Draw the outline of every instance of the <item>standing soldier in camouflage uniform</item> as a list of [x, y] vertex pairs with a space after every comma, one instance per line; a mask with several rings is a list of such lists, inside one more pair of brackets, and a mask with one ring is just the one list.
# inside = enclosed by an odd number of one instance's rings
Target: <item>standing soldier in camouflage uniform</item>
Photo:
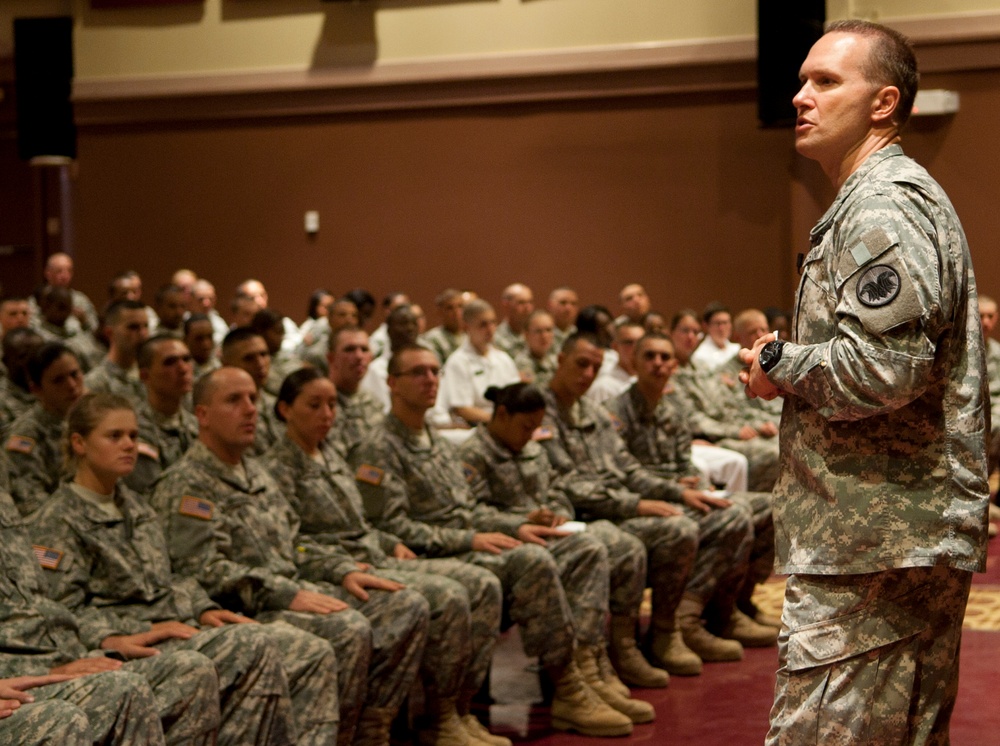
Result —
[[677, 397], [686, 411], [694, 436], [745, 455], [749, 463], [749, 490], [754, 491], [770, 491], [774, 485], [778, 469], [778, 452], [777, 427], [771, 417], [757, 408], [751, 407], [745, 399], [738, 401], [731, 390], [739, 385], [739, 379], [731, 374], [707, 369], [690, 359], [697, 344], [697, 335], [701, 327], [695, 311], [686, 310], [675, 314], [671, 324], [671, 336], [679, 366], [673, 377]]
[[[550, 467], [544, 452], [532, 438], [540, 426], [545, 410], [545, 401], [538, 387], [520, 382], [500, 389], [490, 387], [485, 396], [496, 405], [489, 425], [480, 425], [459, 451], [470, 477], [470, 485], [479, 510], [509, 514], [511, 528], [516, 531], [518, 521], [560, 529], [574, 516], [572, 506], [564, 495], [549, 491]], [[650, 704], [630, 699], [628, 689], [616, 676], [607, 655], [605, 630], [609, 607], [609, 586], [614, 583], [616, 595], [622, 593], [619, 582], [631, 597], [630, 611], [641, 603], [645, 573], [645, 551], [640, 542], [605, 521], [601, 526], [593, 524], [585, 531], [552, 536], [545, 542], [556, 562], [566, 595], [574, 614], [577, 637], [576, 661], [589, 686], [606, 702], [636, 723], [652, 722], [656, 714]], [[666, 685], [667, 675], [643, 662], [645, 668], [637, 675], [646, 677], [652, 685]], [[604, 536], [609, 546], [624, 545], [628, 551], [616, 553], [613, 573]]]
[[384, 417], [383, 407], [372, 394], [359, 387], [365, 376], [372, 359], [368, 335], [365, 331], [355, 326], [350, 326], [332, 332], [329, 341], [328, 361], [330, 378], [336, 387], [338, 412], [335, 422], [328, 435], [327, 439], [346, 459], [352, 450], [368, 432], [380, 425]]
[[[653, 608], [649, 652], [656, 664], [677, 675], [700, 674], [703, 660], [730, 661], [742, 659], [742, 646], [737, 641], [717, 639], [698, 623], [703, 605], [712, 598], [717, 582], [735, 566], [746, 562], [752, 531], [749, 516], [743, 511], [729, 509], [729, 501], [709, 496], [694, 498], [679, 492], [676, 484], [647, 470], [628, 451], [607, 412], [583, 397], [602, 366], [603, 354], [594, 336], [580, 332], [567, 338], [560, 356], [560, 367], [544, 393], [548, 405], [544, 424], [554, 436], [540, 441], [559, 476], [557, 487], [565, 491], [582, 519], [612, 519], [646, 545]], [[636, 617], [613, 619], [612, 649], [631, 650], [635, 636]]]
[[149, 318], [147, 307], [137, 300], [121, 300], [111, 303], [105, 314], [104, 325], [109, 344], [108, 354], [102, 361], [88, 372], [84, 381], [88, 391], [105, 391], [124, 396], [135, 404], [145, 399], [145, 389], [140, 379], [136, 365], [136, 356], [140, 345], [149, 335]]
[[[212, 602], [194, 579], [172, 575], [166, 544], [157, 516], [144, 500], [118, 481], [130, 471], [137, 455], [137, 423], [130, 403], [120, 396], [103, 393], [85, 394], [69, 413], [67, 428], [67, 451], [76, 465], [74, 480], [59, 487], [29, 527], [37, 546], [58, 556], [43, 565], [50, 597], [66, 606], [80, 619], [82, 641], [94, 648], [113, 635], [121, 635], [149, 654], [155, 646], [136, 642], [133, 636], [153, 632], [164, 636], [155, 649], [190, 649], [211, 658], [220, 676], [222, 717], [218, 743], [234, 745], [294, 743], [296, 739], [288, 684], [277, 647], [269, 643], [263, 627]], [[124, 643], [114, 649], [125, 650]]]
[[[27, 531], [8, 493], [6, 460], [0, 453], [0, 651], [0, 676], [70, 675], [74, 678], [35, 689], [36, 699], [61, 699], [75, 704], [86, 713], [95, 742], [103, 742], [99, 735], [108, 733], [112, 743], [133, 744], [160, 744], [166, 728], [166, 744], [207, 745], [213, 743], [220, 722], [218, 677], [211, 661], [195, 651], [176, 651], [144, 658], [135, 658], [126, 663], [104, 656], [84, 646], [77, 620], [65, 607], [49, 599], [45, 593], [46, 581], [40, 564], [51, 564], [59, 554], [33, 550]], [[122, 638], [101, 641], [103, 648], [110, 649]], [[164, 723], [162, 727], [153, 721], [151, 714]]]
[[455, 580], [434, 571], [434, 562], [419, 559], [396, 537], [373, 528], [364, 517], [361, 498], [352, 471], [334, 447], [324, 440], [336, 412], [337, 394], [334, 384], [314, 369], [303, 369], [286, 378], [279, 395], [279, 417], [286, 422], [286, 433], [262, 460], [301, 519], [300, 536], [336, 549], [342, 559], [335, 565], [325, 560], [317, 564], [309, 554], [299, 554], [299, 572], [305, 578], [343, 583], [348, 575], [358, 572], [359, 563], [372, 566], [372, 574], [403, 583], [423, 594], [431, 608], [427, 645], [421, 667], [430, 732], [437, 744], [464, 744], [485, 736], [509, 744], [507, 740], [490, 736], [471, 713], [459, 720], [456, 707], [461, 698], [464, 710], [479, 685], [470, 676], [473, 625], [487, 633], [489, 645], [499, 621], [500, 601], [495, 577], [486, 569], [473, 567], [458, 560], [436, 560], [451, 565], [452, 574], [460, 573], [469, 580], [468, 589]]
[[307, 554], [316, 562], [341, 560], [331, 548], [297, 539], [299, 520], [269, 473], [255, 460], [243, 456], [253, 443], [257, 413], [257, 388], [249, 373], [225, 366], [200, 379], [194, 392], [195, 412], [199, 420], [199, 441], [158, 480], [152, 502], [163, 520], [174, 570], [197, 578], [213, 599], [263, 621], [283, 620], [329, 640], [337, 653], [341, 717], [338, 741], [350, 744], [358, 726], [357, 740], [381, 744], [381, 726], [395, 715], [417, 672], [424, 643], [428, 613], [427, 604], [420, 595], [387, 580], [360, 573], [356, 583], [372, 592], [366, 603], [339, 586], [309, 583], [298, 574], [299, 554]]
[[62, 440], [67, 412], [83, 393], [83, 375], [76, 355], [60, 343], [47, 343], [38, 349], [28, 363], [28, 373], [31, 389], [38, 401], [31, 408], [11, 424], [5, 442], [5, 450], [10, 463], [11, 493], [15, 504], [23, 516], [28, 517], [35, 513], [57, 487], [64, 474], [62, 452]]
[[183, 407], [183, 400], [190, 394], [193, 383], [193, 359], [185, 343], [172, 336], [158, 334], [144, 342], [139, 349], [137, 361], [141, 378], [147, 391], [147, 398], [135, 407], [139, 425], [138, 458], [135, 468], [124, 482], [139, 494], [148, 495], [162, 471], [178, 460], [197, 439], [198, 428], [196, 416]]
[[[575, 636], [574, 623], [554, 560], [543, 547], [544, 537], [561, 534], [553, 528], [529, 524], [491, 509], [474, 513], [475, 504], [455, 448], [426, 424], [426, 416], [436, 400], [440, 365], [435, 352], [417, 345], [394, 350], [389, 366], [389, 385], [392, 392], [392, 410], [381, 427], [368, 435], [353, 453], [356, 478], [368, 516], [378, 528], [396, 536], [420, 556], [432, 558], [457, 557], [491, 570], [500, 580], [512, 620], [520, 625], [523, 646], [529, 655], [538, 656], [556, 683], [551, 710], [553, 727], [594, 735], [626, 735], [633, 729], [629, 718], [605, 704], [585, 683], [574, 661]], [[493, 647], [491, 638], [477, 653], [473, 666], [478, 682], [483, 680]], [[442, 564], [434, 569], [448, 576], [451, 570]]]
[[782, 466], [774, 497], [778, 572], [789, 573], [779, 643], [779, 670], [767, 744], [949, 743], [949, 722], [957, 692], [961, 628], [972, 572], [985, 570], [988, 490], [985, 468], [987, 392], [983, 342], [970, 255], [961, 225], [946, 194], [924, 169], [904, 155], [898, 143], [917, 90], [918, 77], [913, 49], [899, 32], [861, 20], [831, 23], [799, 70], [802, 87], [793, 102], [797, 109], [796, 150], [818, 162], [840, 193], [813, 230], [797, 296], [792, 341], [781, 343], [768, 335], [740, 353], [749, 395], [786, 398], [781, 422]]
[[[734, 561], [718, 578], [705, 578], [694, 586], [690, 583], [685, 592], [709, 607], [709, 628], [721, 637], [740, 641], [742, 645], [755, 647], [775, 645], [778, 627], [760, 624], [737, 608], [737, 599], [747, 606], [755, 585], [767, 579], [772, 571], [774, 559], [774, 540], [770, 494], [743, 492], [728, 495], [734, 506], [720, 509], [707, 501], [712, 489], [691, 461], [691, 433], [683, 410], [677, 407], [669, 381], [676, 364], [672, 342], [664, 336], [648, 334], [637, 342], [632, 353], [637, 379], [626, 391], [605, 403], [614, 423], [631, 454], [650, 472], [674, 484], [677, 497], [687, 502], [686, 514], [703, 524], [723, 520], [729, 510], [741, 510], [747, 513], [752, 529], [752, 543], [747, 560]], [[698, 617], [681, 613], [682, 624], [693, 625], [693, 642], [700, 638]]]

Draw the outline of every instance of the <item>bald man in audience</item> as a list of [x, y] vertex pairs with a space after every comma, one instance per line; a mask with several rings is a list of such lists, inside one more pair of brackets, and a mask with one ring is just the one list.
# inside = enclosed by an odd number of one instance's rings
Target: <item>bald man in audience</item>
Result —
[[[765, 312], [751, 308], [739, 312], [733, 322], [733, 333], [737, 347], [751, 349], [758, 339], [771, 332]], [[769, 401], [761, 398], [747, 399], [741, 385], [728, 388], [736, 400], [738, 406], [761, 411], [768, 418], [777, 425], [780, 419], [784, 398], [777, 397]], [[735, 354], [716, 370], [725, 382], [738, 381], [739, 372], [745, 367]]]
[[619, 294], [620, 314], [616, 321], [627, 319], [641, 324], [644, 316], [650, 311], [651, 305], [650, 299], [644, 287], [636, 282], [623, 287]]
[[526, 341], [524, 337], [528, 318], [534, 309], [533, 293], [529, 287], [521, 283], [514, 283], [505, 288], [501, 297], [501, 309], [505, 317], [503, 321], [497, 326], [493, 341], [496, 347], [509, 355], [513, 357], [526, 348]]
[[548, 301], [548, 311], [551, 315], [555, 325], [554, 334], [554, 346], [556, 350], [560, 349], [562, 344], [569, 335], [576, 332], [576, 319], [579, 309], [579, 299], [577, 293], [569, 287], [562, 286], [551, 291]]
[[345, 458], [349, 457], [353, 450], [370, 431], [381, 425], [385, 411], [383, 405], [369, 392], [360, 387], [372, 361], [368, 335], [364, 330], [354, 326], [339, 329], [331, 335], [328, 356], [329, 376], [337, 391], [337, 411], [333, 426], [326, 438]]
[[441, 324], [429, 330], [420, 337], [420, 343], [432, 349], [438, 356], [443, 366], [451, 354], [464, 342], [466, 337], [462, 320], [462, 313], [465, 303], [462, 292], [458, 289], [450, 288], [441, 292], [434, 301], [441, 319]]
[[[59, 252], [48, 256], [43, 273], [45, 283], [50, 286], [66, 288], [70, 292], [72, 313], [68, 322], [71, 331], [77, 331], [82, 330], [94, 332], [98, 327], [98, 315], [95, 307], [91, 300], [82, 292], [71, 287], [74, 274], [74, 261], [67, 253]], [[29, 300], [33, 318], [38, 320], [38, 307], [34, 304], [33, 300]]]
[[[262, 282], [255, 279], [247, 279], [238, 286], [235, 294], [237, 298], [243, 297], [248, 298], [256, 304], [258, 310], [269, 308], [269, 296]], [[290, 353], [294, 352], [301, 341], [301, 337], [298, 325], [289, 317], [282, 315], [282, 322], [285, 333], [282, 343], [282, 349]]]
[[213, 330], [213, 336], [216, 346], [220, 346], [225, 336], [229, 330], [229, 326], [218, 312], [216, 308], [217, 298], [216, 290], [213, 284], [202, 277], [196, 281], [192, 287], [189, 309], [192, 314], [203, 313], [207, 315], [211, 321]]

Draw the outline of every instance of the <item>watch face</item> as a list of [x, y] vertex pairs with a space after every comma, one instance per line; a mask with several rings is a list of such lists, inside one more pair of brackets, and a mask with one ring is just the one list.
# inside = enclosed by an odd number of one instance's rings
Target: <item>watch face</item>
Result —
[[773, 341], [766, 344], [761, 350], [759, 357], [759, 364], [765, 373], [769, 372], [780, 359], [781, 355], [782, 343], [777, 341]]

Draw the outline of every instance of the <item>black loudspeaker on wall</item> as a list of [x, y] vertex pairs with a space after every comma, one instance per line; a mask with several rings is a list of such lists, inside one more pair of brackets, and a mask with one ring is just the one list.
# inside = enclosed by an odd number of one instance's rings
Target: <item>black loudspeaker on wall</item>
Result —
[[811, 47], [822, 34], [825, 21], [825, 0], [758, 0], [758, 116], [762, 127], [785, 127], [794, 125], [796, 113], [791, 101], [800, 87], [798, 72]]
[[73, 74], [72, 17], [47, 17], [42, 18], [19, 18], [14, 20], [14, 42], [15, 84], [17, 108], [18, 147], [20, 157], [26, 161], [39, 156], [61, 156], [76, 158], [76, 131], [70, 97]]

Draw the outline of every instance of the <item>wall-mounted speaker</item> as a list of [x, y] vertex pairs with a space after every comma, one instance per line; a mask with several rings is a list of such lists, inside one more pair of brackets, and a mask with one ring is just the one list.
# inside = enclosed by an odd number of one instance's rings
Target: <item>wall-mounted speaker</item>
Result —
[[72, 42], [73, 19], [69, 17], [45, 17], [41, 18], [18, 18], [14, 20], [14, 44], [15, 86], [17, 105], [18, 152], [21, 158], [27, 160], [42, 156], [59, 156], [76, 158], [76, 131], [71, 100], [71, 85], [74, 72]]
[[791, 101], [801, 86], [798, 77], [799, 70], [811, 47], [822, 36], [825, 19], [825, 0], [758, 0], [758, 116], [762, 127], [783, 127], [794, 126], [796, 113]]

